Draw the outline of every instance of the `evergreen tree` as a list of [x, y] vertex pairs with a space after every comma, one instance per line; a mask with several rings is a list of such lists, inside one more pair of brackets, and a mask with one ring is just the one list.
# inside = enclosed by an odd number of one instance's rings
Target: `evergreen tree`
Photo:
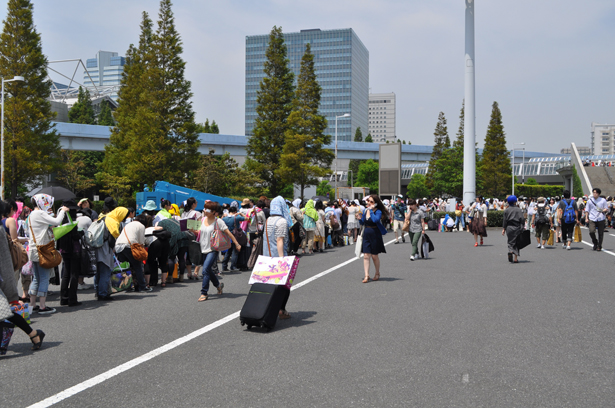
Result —
[[277, 174], [280, 163], [280, 159], [285, 141], [285, 134], [288, 129], [287, 121], [293, 106], [293, 99], [294, 89], [293, 84], [294, 76], [289, 67], [289, 60], [287, 56], [287, 49], [282, 32], [282, 28], [274, 26], [270, 34], [264, 69], [265, 76], [260, 84], [260, 89], [257, 93], [257, 115], [252, 135], [249, 139], [246, 149], [248, 157], [249, 166], [255, 170], [260, 178], [264, 180], [264, 185], [269, 188], [269, 195], [274, 197], [279, 194], [283, 184]]
[[91, 101], [89, 90], [85, 89], [85, 92], [81, 86], [79, 88], [77, 101], [71, 108], [68, 113], [68, 118], [71, 123], [88, 124], [96, 124], [96, 119]]
[[293, 107], [287, 121], [288, 128], [277, 174], [285, 183], [296, 184], [300, 186], [300, 197], [303, 201], [305, 187], [318, 184], [318, 178], [326, 176], [330, 171], [330, 166], [334, 158], [334, 152], [323, 147], [331, 143], [331, 136], [323, 133], [327, 126], [327, 121], [318, 111], [320, 106], [321, 88], [317, 81], [314, 66], [314, 59], [309, 42], [302, 58]]
[[406, 141], [404, 139], [403, 142], [404, 146], [406, 143]]
[[371, 134], [372, 133], [368, 133], [367, 137], [365, 138], [365, 142], [368, 143], [373, 143], [373, 140]]
[[0, 77], [10, 79], [16, 76], [24, 76], [25, 82], [15, 81], [5, 85], [5, 134], [5, 196], [16, 197], [19, 189], [24, 188], [26, 184], [36, 183], [44, 176], [60, 169], [62, 165], [59, 137], [51, 122], [55, 116], [47, 99], [50, 95], [52, 83], [47, 77], [47, 59], [42, 50], [41, 38], [35, 28], [33, 21], [33, 6], [30, 0], [9, 0], [6, 18], [3, 22], [3, 28], [0, 38]]
[[459, 128], [457, 134], [457, 138], [453, 144], [454, 147], [464, 147], [464, 139], [465, 107], [465, 99], [462, 103], [462, 107], [461, 109], [459, 118], [460, 122]]
[[407, 197], [411, 198], [416, 199], [429, 196], [429, 190], [426, 185], [425, 175], [420, 174], [416, 174], [412, 176], [412, 177], [407, 187]]
[[215, 120], [212, 120], [212, 123], [210, 127], [211, 133], [215, 134], [219, 134], [219, 130], [218, 125]]
[[218, 126], [215, 121], [214, 119], [210, 125], [208, 117], [205, 122], [201, 124], [202, 123], [197, 123], [196, 126], [196, 132], [198, 133], [202, 133], [219, 134], [219, 130]]
[[379, 188], [379, 166], [378, 162], [371, 159], [365, 161], [360, 164], [359, 169], [357, 180], [358, 184], [362, 187], [368, 187], [371, 194], [378, 194]]
[[191, 83], [184, 78], [185, 64], [181, 57], [183, 50], [180, 36], [176, 29], [170, 0], [161, 0], [156, 33], [152, 32], [152, 22], [147, 14], [143, 13], [139, 46], [129, 48], [119, 96], [120, 103], [116, 113], [117, 126], [112, 130], [111, 142], [106, 148], [104, 168], [106, 173], [102, 179], [108, 179], [110, 183], [117, 184], [117, 177], [127, 177], [134, 189], [143, 184], [152, 184], [157, 180], [166, 180], [176, 184], [187, 185], [191, 174], [199, 165], [199, 143], [191, 100]]
[[[438, 117], [438, 121], [434, 133], [434, 145], [429, 163], [428, 171], [426, 177], [426, 183], [427, 187], [433, 190], [435, 186], [434, 183], [434, 176], [439, 170], [437, 161], [438, 162], [444, 151], [450, 147], [450, 141], [447, 128], [447, 122], [444, 113], [440, 112]], [[441, 191], [433, 191], [433, 193], [437, 194], [441, 193]]]
[[98, 125], [105, 126], [114, 126], [115, 124], [110, 106], [108, 100], [103, 100], [101, 103], [101, 108], [100, 112], [98, 116]]
[[363, 138], [361, 128], [359, 127], [357, 127], [355, 132], [354, 141], [355, 142], [363, 142]]
[[482, 159], [482, 173], [483, 187], [485, 194], [491, 197], [503, 197], [510, 191], [511, 177], [511, 166], [509, 153], [506, 147], [506, 141], [501, 112], [497, 102], [494, 102], [492, 106], [492, 113], [485, 140]]

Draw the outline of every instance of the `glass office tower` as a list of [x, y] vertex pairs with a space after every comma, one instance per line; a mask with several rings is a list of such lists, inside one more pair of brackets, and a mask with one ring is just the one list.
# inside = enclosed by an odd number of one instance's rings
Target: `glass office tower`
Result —
[[[305, 44], [310, 43], [314, 59], [317, 78], [322, 88], [320, 112], [329, 121], [325, 134], [335, 135], [335, 117], [350, 112], [351, 118], [338, 118], [338, 141], [353, 141], [356, 127], [361, 127], [364, 137], [367, 135], [368, 125], [369, 75], [369, 54], [366, 48], [353, 30], [349, 28], [330, 30], [311, 29], [293, 33], [285, 33], [284, 37], [290, 62], [290, 69], [295, 73], [295, 84], [300, 71], [301, 59], [305, 51]], [[245, 136], [251, 136], [256, 118], [257, 92], [260, 88], [260, 83], [264, 76], [263, 70], [269, 39], [268, 35], [246, 36], [245, 124]]]
[[[87, 71], [84, 71], [84, 85], [92, 92], [96, 90], [95, 85], [100, 92], [103, 87], [119, 87], [121, 80], [124, 67], [126, 62], [124, 57], [119, 56], [117, 52], [98, 51], [95, 58], [86, 60], [86, 67]], [[108, 95], [117, 102], [118, 97], [116, 89]]]

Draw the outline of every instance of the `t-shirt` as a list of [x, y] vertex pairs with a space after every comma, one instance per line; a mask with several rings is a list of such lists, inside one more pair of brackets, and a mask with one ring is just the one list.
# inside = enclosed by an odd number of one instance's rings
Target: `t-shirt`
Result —
[[[288, 224], [285, 218], [278, 216], [273, 216], [268, 218], [266, 224], [266, 231], [263, 243], [263, 255], [272, 257], [287, 256], [289, 238], [288, 233], [289, 229]], [[282, 237], [284, 238], [284, 254], [280, 255], [277, 248], [277, 238]]]
[[[208, 226], [207, 227], [204, 222], [201, 225], [200, 234], [200, 239], [201, 253], [206, 254], [212, 252], [211, 245], [211, 241], [210, 243], [212, 233], [215, 228], [215, 222]], [[229, 229], [227, 226], [221, 219], [215, 219], [219, 229], [223, 232]]]
[[402, 221], [404, 220], [407, 209], [406, 205], [403, 202], [398, 204], [397, 203], [392, 206], [394, 214], [394, 219], [398, 221]]
[[417, 209], [417, 211], [411, 212], [410, 215], [410, 225], [409, 229], [411, 233], [421, 232], [422, 230], [422, 224], [421, 220], [425, 218], [425, 214], [422, 209]]

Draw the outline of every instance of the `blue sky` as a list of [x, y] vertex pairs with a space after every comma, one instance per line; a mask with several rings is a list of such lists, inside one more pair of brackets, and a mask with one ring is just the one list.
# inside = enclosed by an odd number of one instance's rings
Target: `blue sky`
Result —
[[[245, 35], [267, 34], [275, 24], [287, 32], [310, 28], [353, 28], [370, 52], [370, 86], [373, 92], [395, 92], [397, 96], [397, 136], [415, 144], [433, 144], [433, 134], [439, 111], [446, 113], [451, 139], [457, 131], [459, 112], [464, 95], [464, 0], [372, 0], [294, 1], [290, 0], [238, 1], [175, 0], [174, 7], [177, 28], [183, 39], [187, 78], [192, 82], [193, 102], [197, 120], [216, 119], [223, 134], [244, 134], [244, 70]], [[591, 122], [615, 123], [615, 3], [611, 0], [546, 0], [490, 1], [476, 0], [476, 123], [477, 141], [482, 148], [493, 101], [499, 101], [508, 143], [525, 141], [527, 150], [556, 152], [574, 142], [581, 146], [589, 145]], [[42, 37], [44, 51], [50, 60], [93, 57], [98, 50], [116, 51], [124, 55], [129, 45], [138, 41], [141, 12], [146, 11], [156, 21], [159, 2], [155, 0], [33, 0], [35, 24]], [[0, 19], [6, 15], [6, 4], [0, 11]], [[67, 64], [64, 73], [72, 70]]]

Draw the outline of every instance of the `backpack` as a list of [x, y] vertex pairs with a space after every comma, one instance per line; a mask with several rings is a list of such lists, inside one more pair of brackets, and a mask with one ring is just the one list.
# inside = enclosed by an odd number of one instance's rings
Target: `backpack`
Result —
[[570, 198], [569, 200], [566, 204], [566, 207], [563, 214], [564, 222], [568, 224], [576, 222], [576, 215], [573, 206], [573, 202]]
[[107, 229], [105, 222], [106, 217], [104, 217], [92, 223], [85, 233], [85, 243], [92, 248], [100, 248], [103, 246], [105, 239], [105, 233]]
[[535, 224], [545, 224], [549, 222], [548, 218], [546, 214], [547, 209], [546, 208], [546, 204], [543, 206], [537, 205], [536, 208], [536, 213]]

